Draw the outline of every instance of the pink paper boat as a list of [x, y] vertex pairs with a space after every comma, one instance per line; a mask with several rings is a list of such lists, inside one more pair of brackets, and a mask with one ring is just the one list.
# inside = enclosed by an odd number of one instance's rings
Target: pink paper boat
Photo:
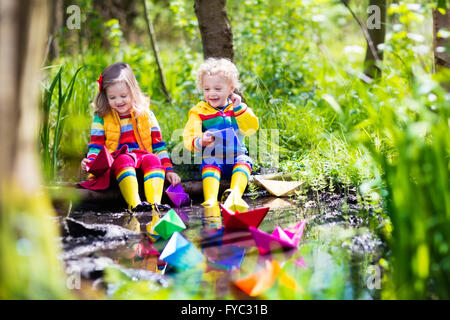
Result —
[[184, 205], [189, 203], [189, 195], [185, 193], [183, 188], [182, 188], [181, 184], [177, 184], [174, 188], [171, 184], [166, 190], [166, 193], [170, 199], [176, 207], [180, 207]]
[[269, 207], [259, 208], [245, 212], [241, 212], [238, 211], [234, 212], [224, 207], [221, 203], [220, 206], [222, 212], [223, 222], [225, 227], [235, 229], [247, 229], [251, 226], [257, 228], [260, 224], [266, 215], [270, 208]]
[[273, 250], [281, 248], [285, 249], [296, 248], [300, 241], [306, 223], [303, 219], [295, 226], [290, 228], [282, 229], [278, 225], [272, 233], [273, 234], [268, 234], [254, 227], [250, 226], [249, 229], [252, 234], [253, 238], [258, 249], [261, 254], [265, 254]]
[[96, 176], [101, 176], [106, 170], [110, 168], [114, 160], [114, 159], [105, 146], [103, 146], [96, 158], [93, 162], [88, 169], [88, 172], [93, 174]]

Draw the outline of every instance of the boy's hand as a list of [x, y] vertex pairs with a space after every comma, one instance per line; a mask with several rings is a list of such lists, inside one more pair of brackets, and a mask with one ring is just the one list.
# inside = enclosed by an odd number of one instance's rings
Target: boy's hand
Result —
[[212, 145], [214, 143], [215, 139], [214, 135], [211, 132], [207, 131], [202, 135], [202, 137], [200, 139], [200, 144], [204, 147]]
[[89, 165], [91, 161], [90, 159], [86, 158], [84, 158], [81, 162], [81, 167], [83, 171], [87, 172], [89, 169]]
[[171, 171], [167, 171], [165, 175], [166, 179], [174, 186], [180, 183], [181, 182], [181, 178], [175, 172]]
[[233, 106], [237, 107], [238, 106], [241, 104], [241, 97], [238, 95], [234, 93], [233, 92], [230, 96], [230, 98], [233, 104]]

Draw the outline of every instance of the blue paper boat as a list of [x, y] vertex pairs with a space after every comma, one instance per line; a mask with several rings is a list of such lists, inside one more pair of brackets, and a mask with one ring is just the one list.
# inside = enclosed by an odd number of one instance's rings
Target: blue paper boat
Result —
[[204, 260], [204, 257], [198, 249], [193, 244], [188, 241], [178, 232], [174, 232], [161, 254], [159, 258], [160, 259], [172, 265], [181, 270], [186, 270], [191, 268], [195, 266]]
[[234, 268], [235, 268], [239, 269], [240, 267], [245, 254], [245, 248], [240, 248], [236, 246], [232, 246], [232, 254], [220, 260], [216, 261], [211, 261], [215, 267], [226, 270], [230, 270]]
[[211, 132], [213, 136], [214, 134], [215, 140], [215, 148], [223, 146], [225, 148], [224, 152], [228, 153], [229, 152], [234, 152], [237, 147], [242, 145], [233, 128], [229, 127], [229, 128], [224, 129]]

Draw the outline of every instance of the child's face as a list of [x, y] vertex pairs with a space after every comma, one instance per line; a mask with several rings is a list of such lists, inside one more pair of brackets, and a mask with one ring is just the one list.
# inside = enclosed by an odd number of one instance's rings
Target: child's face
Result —
[[132, 102], [131, 93], [127, 85], [123, 82], [119, 82], [110, 86], [106, 89], [106, 94], [110, 107], [118, 112], [122, 116], [130, 114], [132, 107]]
[[205, 99], [210, 105], [217, 108], [225, 105], [227, 101], [228, 96], [233, 92], [234, 88], [230, 82], [219, 75], [205, 75], [203, 79], [203, 91]]

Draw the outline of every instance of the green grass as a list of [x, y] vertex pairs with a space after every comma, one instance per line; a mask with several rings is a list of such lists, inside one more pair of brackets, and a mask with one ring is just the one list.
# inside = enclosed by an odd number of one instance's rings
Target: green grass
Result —
[[[54, 181], [58, 167], [59, 155], [61, 148], [64, 129], [66, 120], [69, 114], [67, 104], [71, 101], [77, 76], [82, 67], [78, 68], [73, 75], [66, 87], [63, 90], [62, 77], [63, 67], [61, 67], [48, 88], [44, 88], [42, 104], [42, 110], [43, 118], [41, 132], [41, 144], [43, 156], [43, 161], [44, 171], [47, 181]], [[53, 139], [50, 138], [53, 133]], [[52, 99], [56, 96], [55, 101]], [[56, 93], [53, 92], [57, 89]]]

